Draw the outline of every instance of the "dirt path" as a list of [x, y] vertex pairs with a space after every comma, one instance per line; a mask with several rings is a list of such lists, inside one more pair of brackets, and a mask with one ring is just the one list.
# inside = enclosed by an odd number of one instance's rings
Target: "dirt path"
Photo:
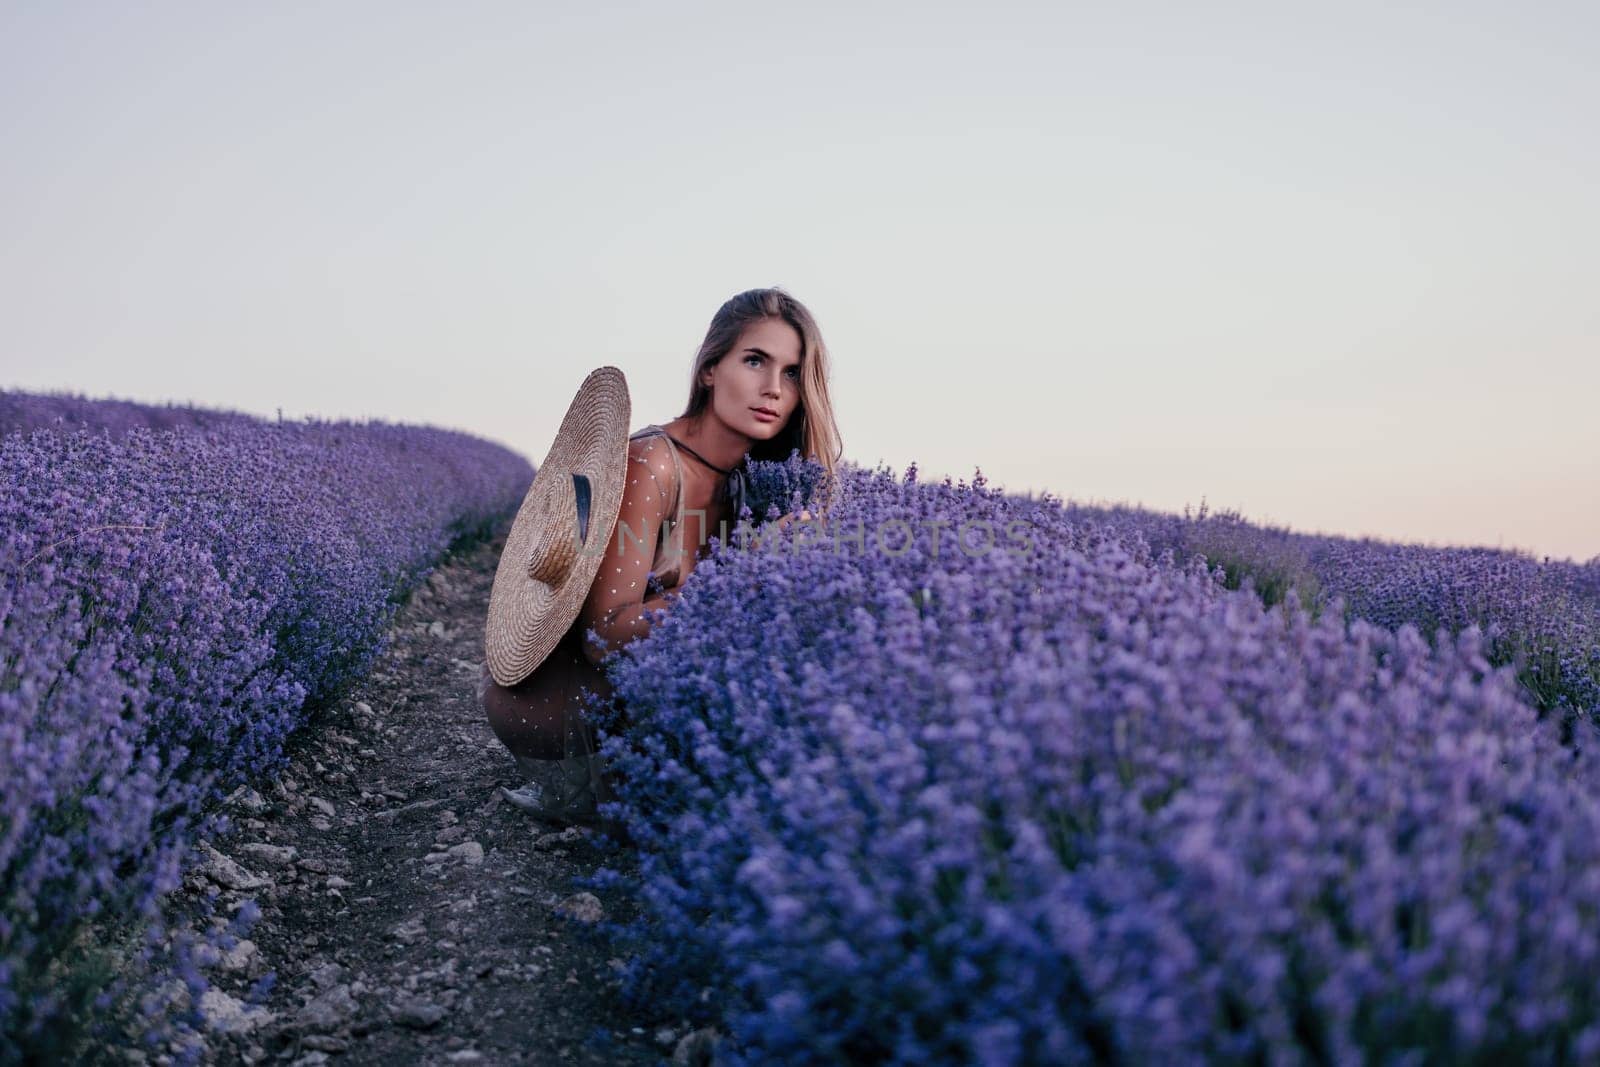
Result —
[[[242, 791], [230, 801], [237, 825], [191, 888], [222, 887], [224, 903], [255, 898], [263, 913], [250, 938], [219, 970], [211, 1007], [226, 1020], [211, 1045], [220, 1063], [654, 1063], [689, 1050], [685, 1026], [653, 1025], [625, 1014], [615, 994], [615, 965], [586, 923], [602, 908], [607, 917], [628, 917], [623, 900], [579, 895], [571, 879], [600, 865], [601, 853], [586, 830], [556, 832], [502, 801], [497, 787], [519, 783], [515, 766], [489, 729], [474, 699], [487, 602], [502, 536], [447, 561], [399, 613], [390, 649], [369, 677], [321, 724], [294, 743], [291, 768], [264, 794]], [[277, 977], [263, 1012], [240, 1011], [238, 1000], [254, 978], [269, 970]]]

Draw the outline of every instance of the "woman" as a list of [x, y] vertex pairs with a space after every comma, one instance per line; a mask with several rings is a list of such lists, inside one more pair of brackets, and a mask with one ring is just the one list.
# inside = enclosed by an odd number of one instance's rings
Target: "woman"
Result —
[[527, 679], [509, 688], [494, 682], [484, 667], [478, 691], [491, 727], [530, 780], [522, 789], [502, 791], [514, 805], [559, 822], [595, 822], [597, 805], [610, 797], [595, 754], [598, 739], [580, 711], [585, 689], [603, 698], [613, 692], [602, 668], [606, 657], [649, 631], [649, 613], [670, 605], [715, 536], [724, 540], [737, 521], [738, 492], [729, 493], [730, 478], [745, 458], [786, 460], [793, 448], [822, 464], [830, 480], [842, 450], [827, 391], [828, 354], [813, 316], [803, 305], [778, 287], [744, 291], [721, 305], [693, 362], [690, 397], [683, 413], [667, 424], [646, 426], [628, 439], [628, 470], [616, 529], [577, 619], [555, 649]]

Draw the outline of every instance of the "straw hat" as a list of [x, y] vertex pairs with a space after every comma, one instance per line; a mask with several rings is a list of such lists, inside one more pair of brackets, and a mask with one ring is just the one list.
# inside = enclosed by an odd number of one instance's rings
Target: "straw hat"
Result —
[[625, 377], [617, 367], [603, 366], [588, 374], [570, 405], [554, 441], [520, 507], [502, 552], [491, 592], [485, 636], [487, 666], [495, 682], [509, 687], [527, 678], [553, 650], [577, 618], [599, 568], [619, 515], [626, 472], [631, 406]]

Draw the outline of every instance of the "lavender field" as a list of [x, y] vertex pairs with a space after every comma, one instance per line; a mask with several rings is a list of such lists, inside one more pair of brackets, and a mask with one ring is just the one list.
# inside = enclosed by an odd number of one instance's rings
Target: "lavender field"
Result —
[[1170, 550], [1179, 562], [1201, 557], [1223, 570], [1223, 584], [1233, 589], [1248, 581], [1270, 607], [1292, 590], [1315, 617], [1338, 597], [1346, 620], [1359, 618], [1394, 631], [1408, 622], [1432, 641], [1441, 628], [1452, 634], [1474, 624], [1484, 632], [1490, 662], [1513, 665], [1524, 695], [1542, 711], [1556, 713], [1570, 741], [1574, 722], [1600, 723], [1600, 620], [1595, 616], [1600, 597], [1600, 554], [1585, 563], [1537, 559], [1526, 553], [1488, 548], [1440, 548], [1305, 534], [1248, 523], [1235, 512], [1209, 513], [1203, 505], [1197, 514], [1180, 516], [1130, 509], [1067, 507], [1069, 515], [1124, 531], [1149, 545], [1154, 556]]
[[[1600, 766], [1600, 562], [1539, 561], [1515, 552], [1392, 545], [1258, 527], [1233, 514], [1170, 515], [1041, 499], [846, 465], [824, 520], [747, 528], [697, 567], [677, 607], [609, 663], [618, 699], [599, 707], [628, 843], [583, 883], [638, 902], [638, 917], [597, 924], [638, 1018], [717, 1028], [721, 1063], [1590, 1062], [1600, 1057]], [[220, 822], [215, 801], [238, 783], [271, 781], [286, 742], [375, 662], [386, 622], [449, 547], [473, 540], [515, 508], [532, 472], [522, 458], [465, 434], [383, 424], [277, 422], [208, 411], [0, 393], [0, 457], [8, 490], [0, 509], [0, 1018], [12, 1058], [63, 1046], [84, 1025], [161, 1035], [204, 1019], [166, 1016], [148, 991], [175, 978], [203, 996], [202, 946], [162, 941], [163, 908], [194, 841]], [[815, 466], [759, 463], [751, 498], [767, 519], [820, 502]], [[115, 923], [151, 946], [127, 973], [112, 975], [88, 933]], [[216, 935], [223, 948], [254, 919], [246, 906]]]
[[[380, 650], [385, 621], [450, 546], [474, 540], [516, 507], [533, 473], [525, 459], [493, 443], [451, 431], [380, 423], [262, 420], [241, 414], [7, 392], [0, 395], [0, 874], [0, 1061], [48, 1057], [89, 1032], [152, 1040], [199, 1019], [163, 1018], [147, 994], [160, 980], [181, 979], [197, 1004], [206, 985], [187, 944], [162, 948], [162, 910], [198, 834], [223, 825], [215, 801], [239, 783], [271, 777], [286, 739], [363, 672]], [[148, 942], [135, 960], [118, 960], [96, 939], [110, 932]], [[222, 937], [239, 934], [252, 918], [245, 908]]]
[[[1593, 735], [1600, 664], [1599, 564], [1538, 563], [1511, 553], [1425, 549], [1292, 536], [1237, 521], [1070, 507], [969, 486], [850, 468], [830, 519], [731, 543], [697, 569], [680, 605], [612, 666], [619, 692], [604, 749], [624, 776], [614, 810], [637, 845], [638, 867], [607, 867], [592, 884], [636, 893], [647, 915], [607, 931], [631, 956], [627, 991], [640, 1008], [683, 1013], [728, 1035], [725, 1062], [1042, 1063], [1594, 1062], [1600, 1055], [1600, 775]], [[806, 480], [794, 459], [781, 478]]]

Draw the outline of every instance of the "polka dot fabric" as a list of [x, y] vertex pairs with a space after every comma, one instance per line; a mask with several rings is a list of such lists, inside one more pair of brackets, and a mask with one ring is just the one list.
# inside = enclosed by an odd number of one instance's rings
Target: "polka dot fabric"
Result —
[[603, 649], [586, 642], [585, 652], [595, 664], [609, 652], [648, 632], [645, 602], [663, 597], [678, 585], [683, 571], [683, 481], [681, 460], [663, 428], [652, 424], [630, 436], [621, 508], [615, 530], [578, 621], [584, 629], [591, 629], [604, 643]]

